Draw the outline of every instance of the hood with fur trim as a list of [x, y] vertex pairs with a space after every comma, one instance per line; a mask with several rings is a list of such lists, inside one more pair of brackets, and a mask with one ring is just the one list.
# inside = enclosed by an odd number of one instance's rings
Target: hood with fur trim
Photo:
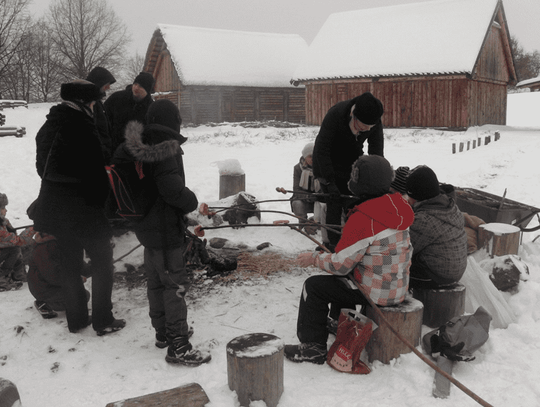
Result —
[[[153, 124], [144, 126], [139, 121], [132, 121], [127, 124], [125, 134], [125, 142], [120, 148], [137, 161], [148, 163], [158, 162], [171, 157], [175, 156], [179, 153], [183, 154], [181, 146], [188, 139], [179, 133], [165, 126], [157, 124]], [[115, 155], [121, 158], [122, 154], [119, 150]]]

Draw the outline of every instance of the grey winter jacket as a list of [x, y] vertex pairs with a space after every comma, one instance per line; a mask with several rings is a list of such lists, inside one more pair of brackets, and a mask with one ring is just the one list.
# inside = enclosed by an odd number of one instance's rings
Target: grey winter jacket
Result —
[[158, 249], [179, 247], [184, 241], [186, 224], [184, 219], [186, 214], [196, 209], [198, 205], [197, 197], [185, 184], [185, 177], [182, 157], [183, 153], [181, 146], [187, 139], [177, 132], [165, 126], [154, 124], [144, 126], [136, 121], [132, 121], [126, 126], [125, 142], [118, 147], [113, 158], [113, 163], [121, 163], [137, 161], [141, 162], [144, 176], [146, 201], [152, 203], [145, 217], [135, 225], [136, 236], [143, 246]]
[[411, 278], [415, 276], [415, 270], [420, 270], [429, 275], [437, 284], [448, 284], [460, 281], [467, 264], [467, 237], [464, 227], [464, 218], [453, 199], [449, 195], [442, 193], [435, 197], [424, 201], [416, 202], [413, 207], [415, 218], [413, 223], [410, 227], [410, 237], [414, 252], [412, 257]]

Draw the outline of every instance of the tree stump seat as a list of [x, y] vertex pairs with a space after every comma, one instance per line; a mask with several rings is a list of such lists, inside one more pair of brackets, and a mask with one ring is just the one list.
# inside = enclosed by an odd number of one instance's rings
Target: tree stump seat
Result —
[[427, 289], [413, 288], [413, 297], [423, 303], [424, 307], [423, 320], [423, 324], [432, 328], [437, 328], [443, 325], [450, 320], [455, 317], [463, 315], [465, 311], [465, 304], [466, 288], [463, 284], [457, 283], [450, 286], [433, 289]]
[[267, 407], [276, 407], [283, 392], [283, 373], [284, 345], [282, 340], [274, 335], [262, 333], [245, 334], [232, 340], [226, 345], [227, 360], [228, 385], [231, 390], [236, 391], [240, 405], [245, 407], [249, 406], [251, 401], [263, 400]]
[[199, 384], [195, 383], [191, 383], [189, 384], [166, 390], [133, 398], [110, 403], [107, 404], [106, 407], [148, 407], [152, 406], [173, 407], [202, 407], [210, 402], [205, 392]]
[[0, 407], [11, 407], [20, 405], [20, 397], [16, 385], [11, 381], [6, 379], [0, 378]]
[[[379, 309], [390, 324], [400, 335], [416, 347], [420, 344], [422, 324], [422, 318], [424, 306], [421, 302], [408, 295], [402, 303], [393, 306], [379, 307]], [[366, 312], [366, 316], [375, 322], [379, 326], [373, 333], [366, 347], [369, 363], [378, 360], [387, 365], [393, 359], [412, 351], [408, 346], [403, 343], [388, 327], [381, 319], [377, 312], [371, 307], [367, 307]]]

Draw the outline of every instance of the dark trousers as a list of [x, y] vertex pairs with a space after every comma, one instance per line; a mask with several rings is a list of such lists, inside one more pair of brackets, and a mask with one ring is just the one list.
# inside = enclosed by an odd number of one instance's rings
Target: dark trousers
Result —
[[354, 309], [357, 304], [362, 305], [370, 304], [360, 292], [347, 286], [340, 278], [332, 275], [318, 275], [310, 277], [305, 281], [301, 295], [297, 325], [297, 335], [301, 343], [313, 342], [326, 345], [328, 336], [327, 325], [327, 317], [329, 313], [329, 304], [331, 308], [330, 316], [335, 319], [339, 319], [339, 313], [342, 308], [349, 308]]
[[[327, 201], [326, 219], [325, 223], [329, 225], [342, 225], [343, 212], [346, 204], [346, 200], [342, 198], [334, 198], [330, 197]], [[336, 184], [339, 189], [341, 194], [346, 195], [352, 195], [347, 186], [348, 180], [336, 179]], [[328, 239], [330, 244], [334, 247], [336, 246], [340, 239], [341, 235], [333, 232], [328, 231]], [[323, 186], [323, 193], [329, 193], [325, 186]]]
[[87, 296], [81, 275], [84, 265], [84, 252], [89, 257], [92, 274], [92, 324], [94, 329], [98, 330], [111, 324], [114, 320], [112, 312], [112, 303], [111, 299], [113, 282], [113, 251], [109, 237], [105, 236], [101, 237], [94, 236], [90, 238], [79, 234], [63, 234], [56, 236], [61, 257], [61, 263], [60, 272], [62, 276], [62, 288], [65, 299], [66, 316], [69, 330], [76, 331], [87, 326], [88, 317]]
[[152, 325], [156, 331], [164, 332], [170, 341], [180, 336], [187, 336], [189, 327], [187, 321], [187, 306], [185, 300], [185, 296], [191, 284], [191, 280], [185, 265], [183, 254], [185, 247], [164, 250], [148, 248], [144, 249], [144, 263], [147, 276], [147, 292], [149, 303], [149, 313]]

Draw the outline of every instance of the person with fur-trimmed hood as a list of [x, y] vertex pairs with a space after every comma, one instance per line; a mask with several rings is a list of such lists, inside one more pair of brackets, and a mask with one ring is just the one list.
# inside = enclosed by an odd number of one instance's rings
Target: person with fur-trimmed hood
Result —
[[154, 78], [150, 73], [142, 72], [136, 76], [132, 85], [128, 85], [124, 90], [115, 92], [107, 98], [104, 104], [105, 112], [110, 125], [111, 147], [113, 155], [117, 148], [124, 140], [125, 129], [128, 123], [135, 120], [142, 124], [146, 124], [146, 115], [149, 107], [153, 102], [151, 95], [154, 85]]
[[160, 348], [168, 347], [166, 361], [191, 366], [197, 366], [210, 360], [210, 354], [193, 348], [189, 340], [191, 333], [187, 320], [187, 308], [185, 297], [191, 283], [184, 257], [186, 246], [185, 236], [186, 226], [185, 215], [197, 208], [198, 201], [195, 195], [186, 185], [181, 146], [187, 139], [179, 133], [182, 120], [178, 109], [171, 101], [163, 99], [154, 102], [148, 109], [145, 127], [135, 120], [127, 124], [125, 136], [125, 141], [116, 151], [112, 161], [116, 165], [138, 162], [142, 164], [143, 200], [146, 204], [147, 213], [134, 227], [137, 238], [144, 247], [144, 265], [147, 276], [147, 290], [151, 322], [156, 332], [156, 346]]
[[412, 209], [400, 193], [390, 193], [390, 186], [395, 174], [391, 166], [385, 158], [376, 155], [360, 156], [353, 165], [348, 187], [353, 194], [358, 197], [358, 202], [350, 211], [335, 253], [301, 253], [297, 259], [297, 264], [303, 267], [315, 266], [329, 274], [309, 277], [305, 282], [300, 300], [297, 324], [297, 336], [301, 343], [297, 345], [286, 345], [284, 351], [286, 357], [295, 362], [309, 362], [319, 364], [326, 362], [328, 333], [327, 320], [330, 305], [330, 318], [337, 319], [342, 308], [354, 308], [357, 304], [368, 306], [369, 302], [358, 289], [357, 284], [361, 285], [363, 289], [374, 303], [381, 306], [389, 306], [401, 303], [407, 295], [412, 251], [408, 229], [415, 219]]
[[[113, 250], [111, 245], [112, 231], [105, 215], [104, 207], [109, 188], [102, 146], [94, 121], [93, 106], [101, 97], [100, 89], [92, 83], [85, 80], [78, 79], [61, 85], [60, 95], [64, 102], [52, 107], [36, 136], [36, 168], [41, 180], [41, 188], [34, 208], [30, 215], [37, 231], [55, 235], [61, 256], [60, 272], [65, 301], [66, 316], [69, 331], [75, 333], [91, 324], [99, 336], [121, 330], [125, 325], [125, 319], [115, 319], [112, 311], [113, 263]], [[85, 255], [90, 259], [92, 278], [92, 317], [89, 316], [86, 292], [81, 278]]]

